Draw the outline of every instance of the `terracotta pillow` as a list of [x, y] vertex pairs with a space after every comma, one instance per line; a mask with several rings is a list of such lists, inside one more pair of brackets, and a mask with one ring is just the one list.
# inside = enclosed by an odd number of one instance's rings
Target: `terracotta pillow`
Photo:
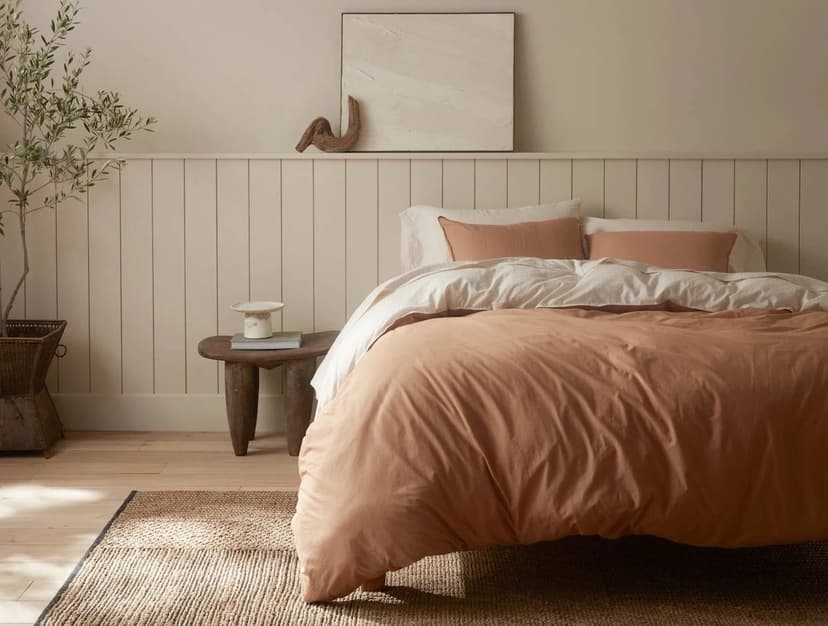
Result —
[[591, 259], [608, 257], [635, 261], [667, 269], [684, 269], [702, 271], [729, 272], [729, 257], [738, 234], [730, 232], [671, 231], [605, 231], [587, 235]]
[[453, 260], [458, 261], [480, 260], [492, 258], [521, 256], [560, 259], [584, 259], [581, 241], [579, 218], [565, 218], [501, 225], [469, 224], [439, 217], [439, 222], [445, 235]]

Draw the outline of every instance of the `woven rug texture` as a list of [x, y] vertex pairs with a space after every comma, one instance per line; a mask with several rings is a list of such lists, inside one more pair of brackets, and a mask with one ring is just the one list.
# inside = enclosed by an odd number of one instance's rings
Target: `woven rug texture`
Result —
[[215, 625], [475, 625], [524, 624], [549, 625], [669, 625], [828, 624], [828, 542], [733, 550], [691, 548], [652, 538], [637, 537], [613, 541], [584, 536], [529, 546], [454, 553], [425, 559], [388, 576], [390, 586], [383, 592], [356, 592], [338, 602], [305, 605], [299, 591], [296, 559], [289, 523], [296, 504], [294, 492], [174, 492], [134, 493], [40, 619], [42, 625], [175, 626]]

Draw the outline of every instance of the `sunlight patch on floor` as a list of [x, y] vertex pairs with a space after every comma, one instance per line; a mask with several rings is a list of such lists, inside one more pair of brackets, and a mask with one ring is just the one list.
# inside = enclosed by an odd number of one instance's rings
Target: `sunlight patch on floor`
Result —
[[40, 511], [58, 506], [68, 506], [96, 502], [104, 499], [107, 495], [97, 490], [54, 487], [26, 484], [28, 485], [14, 485], [0, 486], [0, 519], [9, 518], [22, 513], [32, 511]]

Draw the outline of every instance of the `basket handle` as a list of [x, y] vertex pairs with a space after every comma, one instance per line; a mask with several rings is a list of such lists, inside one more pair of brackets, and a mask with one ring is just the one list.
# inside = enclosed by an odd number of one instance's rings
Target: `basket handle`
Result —
[[65, 357], [68, 351], [67, 346], [64, 344], [58, 344], [55, 351], [55, 355], [57, 358], [61, 358]]

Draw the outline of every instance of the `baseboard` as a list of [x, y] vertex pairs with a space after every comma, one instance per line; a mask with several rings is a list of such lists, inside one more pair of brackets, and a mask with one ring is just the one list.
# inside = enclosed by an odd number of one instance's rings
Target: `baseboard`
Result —
[[[54, 399], [66, 430], [145, 431], [171, 431], [224, 432], [228, 430], [225, 408], [225, 396], [217, 394], [127, 394], [111, 395], [89, 394], [55, 394]], [[285, 425], [282, 395], [262, 395], [259, 400], [257, 431], [263, 432], [285, 432]]]

